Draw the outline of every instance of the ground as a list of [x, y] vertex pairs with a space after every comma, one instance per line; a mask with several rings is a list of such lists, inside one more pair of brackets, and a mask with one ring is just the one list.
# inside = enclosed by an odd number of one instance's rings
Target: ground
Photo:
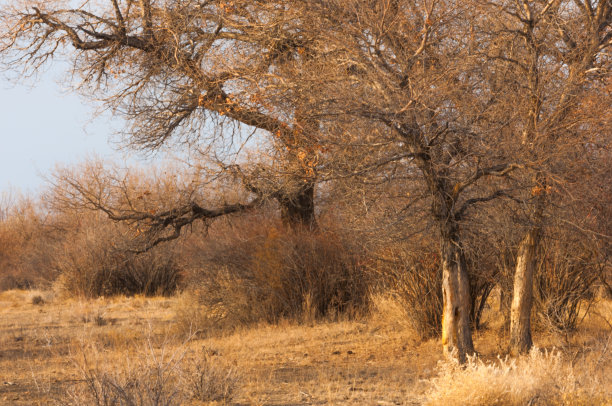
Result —
[[[443, 362], [440, 343], [435, 339], [422, 341], [408, 328], [376, 318], [303, 324], [284, 322], [278, 324], [243, 327], [227, 334], [204, 338], [178, 330], [174, 321], [179, 299], [134, 297], [88, 300], [60, 299], [49, 292], [9, 291], [0, 294], [0, 405], [29, 405], [94, 403], [87, 394], [87, 384], [106, 376], [136, 376], [153, 364], [167, 378], [166, 385], [194, 385], [192, 365], [214, 366], [234, 389], [231, 404], [291, 405], [310, 404], [414, 405], [432, 402], [432, 380], [440, 375]], [[601, 311], [584, 322], [580, 332], [563, 337], [542, 333], [536, 333], [536, 344], [546, 349], [561, 348], [565, 363], [584, 364], [584, 371], [595, 366], [601, 379], [597, 397], [591, 398], [594, 403], [612, 404], [605, 387], [612, 388], [612, 365], [608, 344], [612, 345], [609, 325], [611, 307], [609, 302], [601, 306]], [[504, 340], [492, 326], [496, 320], [490, 315], [488, 329], [475, 333], [475, 344], [483, 360], [496, 360], [504, 347]], [[204, 404], [194, 397], [179, 403]]]

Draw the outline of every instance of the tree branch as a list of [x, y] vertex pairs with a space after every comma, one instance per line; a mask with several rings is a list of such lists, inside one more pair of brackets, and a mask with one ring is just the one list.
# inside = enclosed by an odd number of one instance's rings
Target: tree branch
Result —
[[486, 168], [478, 168], [474, 174], [469, 178], [463, 182], [459, 182], [454, 186], [453, 191], [453, 198], [456, 199], [462, 191], [479, 180], [481, 178], [487, 176], [494, 176], [498, 177], [503, 176], [517, 169], [525, 169], [525, 164], [509, 163], [511, 164], [502, 164]]
[[454, 216], [457, 221], [462, 220], [467, 210], [468, 209], [475, 204], [488, 202], [496, 199], [500, 197], [512, 197], [504, 190], [499, 190], [486, 197], [471, 198], [465, 201], [461, 208], [455, 212]]

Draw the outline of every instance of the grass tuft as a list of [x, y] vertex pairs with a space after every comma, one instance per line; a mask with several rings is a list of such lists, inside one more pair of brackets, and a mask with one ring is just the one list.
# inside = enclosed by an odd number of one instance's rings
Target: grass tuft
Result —
[[34, 305], [43, 305], [45, 302], [41, 295], [36, 295], [31, 298], [33, 306]]
[[515, 359], [501, 358], [494, 362], [488, 362], [473, 358], [462, 366], [450, 360], [440, 363], [439, 375], [431, 380], [432, 388], [428, 395], [428, 405], [539, 405], [562, 404], [568, 405], [585, 404], [605, 404], [610, 394], [605, 392], [605, 386], [599, 385], [594, 376], [580, 375], [563, 357], [562, 353], [557, 351], [544, 351], [534, 348], [528, 355]]

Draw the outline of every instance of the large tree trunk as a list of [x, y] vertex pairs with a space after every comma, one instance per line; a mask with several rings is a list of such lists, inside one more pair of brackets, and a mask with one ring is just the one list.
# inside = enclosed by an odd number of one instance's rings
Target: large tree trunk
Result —
[[465, 362], [466, 356], [473, 354], [474, 350], [470, 325], [470, 293], [468, 275], [462, 249], [456, 238], [443, 237], [441, 249], [442, 263], [443, 316], [442, 321], [442, 340], [444, 352], [447, 356], [456, 356], [461, 363]]
[[531, 313], [533, 298], [533, 281], [537, 258], [536, 254], [542, 232], [543, 213], [546, 203], [546, 181], [540, 174], [536, 179], [536, 186], [533, 190], [536, 199], [534, 212], [532, 218], [534, 224], [523, 238], [519, 246], [516, 262], [514, 278], [513, 293], [510, 318], [510, 352], [514, 355], [528, 352], [533, 345], [531, 333]]
[[540, 232], [539, 227], [533, 227], [526, 235], [521, 242], [518, 251], [514, 279], [513, 297], [511, 308], [510, 337], [510, 352], [514, 355], [528, 352], [532, 346], [531, 325], [530, 325], [533, 296], [533, 279], [536, 257], [536, 249], [539, 242], [539, 238]]
[[440, 248], [442, 271], [442, 287], [443, 303], [442, 326], [442, 341], [444, 354], [449, 357], [456, 357], [460, 363], [466, 362], [466, 356], [474, 354], [474, 349], [470, 324], [470, 313], [471, 303], [469, 278], [463, 249], [459, 236], [459, 226], [453, 208], [457, 197], [453, 191], [454, 187], [447, 182], [445, 174], [437, 173], [431, 165], [431, 159], [428, 154], [423, 154], [416, 160], [425, 178], [433, 197], [431, 209], [434, 217], [438, 223], [440, 234]]
[[310, 166], [310, 162], [316, 162], [316, 157], [313, 156], [313, 152], [307, 153], [304, 157], [300, 156], [299, 150], [303, 152], [308, 151], [308, 146], [317, 140], [320, 129], [320, 122], [318, 118], [313, 118], [309, 109], [304, 110], [303, 106], [298, 104], [295, 111], [294, 138], [284, 139], [284, 145], [293, 151], [291, 158], [292, 162], [302, 168], [303, 179], [297, 179], [298, 182], [303, 183], [301, 187], [297, 193], [290, 195], [282, 195], [278, 200], [281, 207], [281, 219], [285, 225], [294, 229], [298, 229], [313, 230], [317, 228], [315, 213], [314, 193], [316, 181], [315, 165]]
[[299, 228], [309, 230], [313, 230], [317, 228], [315, 213], [314, 195], [315, 183], [310, 183], [293, 196], [283, 196], [278, 199], [281, 209], [281, 219], [285, 225], [294, 229]]

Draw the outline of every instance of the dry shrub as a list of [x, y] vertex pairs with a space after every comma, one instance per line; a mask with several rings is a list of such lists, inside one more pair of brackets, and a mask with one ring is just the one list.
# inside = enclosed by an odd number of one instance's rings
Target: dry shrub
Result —
[[373, 294], [374, 307], [381, 316], [395, 322], [405, 323], [424, 339], [437, 336], [440, 330], [442, 311], [441, 268], [438, 254], [432, 249], [422, 248], [418, 251], [408, 251], [408, 248], [396, 247], [384, 256], [379, 256], [379, 261], [375, 265], [375, 270], [378, 274], [379, 285]]
[[354, 312], [364, 308], [367, 289], [366, 277], [359, 264], [359, 258], [349, 245], [332, 232], [311, 233], [304, 231], [293, 231], [272, 229], [261, 246], [256, 247], [251, 265], [252, 273], [252, 282], [256, 288], [257, 300], [272, 320], [280, 318], [293, 318], [308, 314], [318, 317]]
[[575, 329], [583, 310], [588, 309], [594, 298], [592, 289], [595, 283], [601, 277], [603, 264], [598, 257], [596, 247], [564, 236], [564, 240], [547, 238], [541, 246], [537, 271], [535, 277], [535, 305], [537, 312], [537, 318], [541, 326], [555, 331], [566, 331]]
[[606, 404], [610, 398], [604, 383], [598, 381], [598, 377], [589, 372], [580, 373], [567, 362], [559, 352], [542, 352], [534, 347], [528, 356], [510, 360], [506, 359], [495, 362], [487, 362], [472, 358], [464, 366], [453, 362], [441, 363], [439, 375], [430, 382], [432, 386], [427, 397], [427, 404], [436, 405], [547, 405], [551, 404], [584, 405]]
[[32, 297], [31, 301], [33, 305], [41, 305], [45, 304], [45, 302], [42, 296], [38, 295], [36, 295]]
[[176, 348], [169, 348], [166, 342], [157, 347], [149, 336], [141, 349], [127, 348], [124, 357], [120, 363], [115, 360], [105, 359], [104, 354], [99, 353], [97, 347], [91, 344], [82, 344], [78, 350], [78, 356], [73, 359], [80, 374], [80, 378], [77, 383], [67, 388], [58, 403], [66, 405], [91, 405], [100, 406], [115, 405], [138, 406], [168, 406], [185, 404], [191, 401], [229, 403], [236, 393], [240, 380], [235, 368], [228, 365], [215, 357], [204, 354], [191, 354], [186, 343]]
[[[381, 249], [374, 249], [371, 256], [377, 258], [372, 267], [379, 286], [372, 294], [378, 314], [390, 320], [406, 324], [424, 339], [440, 335], [443, 303], [442, 292], [442, 274], [439, 250], [435, 238], [420, 236], [409, 241], [388, 245]], [[471, 311], [470, 315], [473, 326], [477, 329], [480, 327], [482, 315], [488, 299], [497, 281], [498, 268], [494, 261], [495, 253], [492, 247], [485, 241], [478, 241], [471, 239], [464, 251], [465, 259], [470, 281]]]
[[63, 250], [56, 252], [54, 256], [55, 267], [60, 273], [57, 284], [62, 291], [71, 295], [86, 297], [141, 294], [148, 295], [169, 295], [175, 292], [180, 281], [181, 269], [172, 246], [166, 245], [141, 254], [130, 252], [124, 248], [127, 241], [126, 228], [102, 218], [95, 218], [81, 223], [81, 227], [68, 235], [63, 245]]
[[498, 250], [485, 235], [478, 236], [470, 235], [466, 240], [465, 256], [467, 268], [469, 273], [470, 291], [471, 306], [470, 313], [470, 318], [473, 328], [477, 330], [481, 328], [482, 317], [489, 298], [494, 288], [501, 279], [502, 270], [499, 263], [499, 259], [500, 255]]
[[47, 287], [57, 274], [52, 266], [49, 254], [57, 244], [59, 233], [52, 225], [49, 218], [41, 211], [38, 204], [31, 199], [15, 196], [8, 198], [3, 194], [0, 198], [0, 224], [0, 291], [15, 289], [26, 289]]
[[191, 270], [187, 284], [191, 288], [177, 310], [179, 323], [183, 325], [184, 331], [207, 330], [214, 328], [228, 328], [260, 321], [273, 322], [283, 319], [306, 321], [327, 317], [334, 318], [340, 315], [352, 315], [366, 310], [368, 297], [368, 280], [356, 249], [342, 237], [331, 231], [322, 230], [315, 232], [288, 229], [269, 221], [258, 222], [255, 217], [238, 221], [238, 226], [231, 228], [224, 226], [210, 233], [206, 242], [199, 246], [200, 263]]
[[183, 292], [176, 308], [176, 326], [179, 333], [185, 336], [194, 334], [206, 335], [214, 331], [230, 331], [239, 326], [246, 325], [265, 319], [265, 314], [257, 303], [253, 302], [253, 295], [249, 292], [248, 281], [239, 278], [226, 269], [220, 269], [204, 278], [196, 285], [189, 283], [189, 289]]
[[185, 388], [190, 398], [202, 402], [221, 402], [226, 403], [232, 400], [236, 393], [240, 383], [240, 378], [235, 368], [221, 364], [213, 357], [205, 353], [202, 358], [195, 361], [184, 376]]

